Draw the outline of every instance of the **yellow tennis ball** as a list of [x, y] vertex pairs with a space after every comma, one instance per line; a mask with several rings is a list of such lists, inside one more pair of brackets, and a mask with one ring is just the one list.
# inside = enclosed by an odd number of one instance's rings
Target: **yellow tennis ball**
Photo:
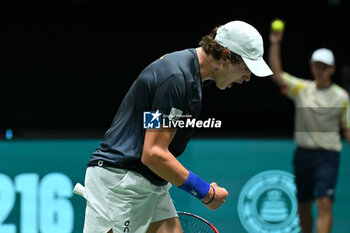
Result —
[[276, 32], [279, 32], [283, 30], [284, 28], [284, 24], [282, 20], [276, 19], [278, 20], [274, 20], [271, 25], [272, 30]]

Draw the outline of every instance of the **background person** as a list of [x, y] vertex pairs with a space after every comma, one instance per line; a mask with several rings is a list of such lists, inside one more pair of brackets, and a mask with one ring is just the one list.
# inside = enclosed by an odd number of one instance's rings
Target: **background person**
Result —
[[332, 210], [334, 199], [339, 163], [339, 153], [342, 148], [342, 137], [339, 131], [343, 130], [346, 139], [350, 144], [350, 130], [349, 97], [346, 91], [331, 81], [335, 71], [335, 59], [332, 51], [325, 48], [318, 49], [312, 54], [310, 62], [310, 70], [314, 79], [312, 81], [296, 77], [284, 71], [282, 65], [280, 52], [284, 31], [275, 31], [271, 30], [270, 35], [269, 62], [273, 72], [272, 80], [282, 88], [282, 92], [294, 101], [295, 105], [295, 129], [294, 136], [297, 147], [293, 161], [296, 185], [297, 187], [298, 208], [301, 228], [304, 233], [312, 233], [312, 214], [311, 209], [314, 198], [314, 190], [316, 190], [316, 203], [318, 211], [317, 228], [317, 233], [327, 233], [331, 231], [332, 223]]

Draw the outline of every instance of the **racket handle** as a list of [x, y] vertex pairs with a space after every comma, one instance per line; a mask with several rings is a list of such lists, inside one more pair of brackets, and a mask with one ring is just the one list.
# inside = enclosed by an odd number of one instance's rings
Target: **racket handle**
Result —
[[74, 193], [83, 197], [86, 198], [86, 196], [85, 187], [79, 183], [76, 183], [75, 188], [74, 186], [73, 193]]

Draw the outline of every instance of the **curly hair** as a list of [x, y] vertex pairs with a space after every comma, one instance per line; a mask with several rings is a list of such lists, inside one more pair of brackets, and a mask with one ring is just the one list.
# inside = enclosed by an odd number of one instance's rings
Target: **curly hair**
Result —
[[[211, 33], [202, 37], [199, 43], [199, 44], [204, 50], [206, 54], [211, 55], [216, 59], [218, 60], [222, 57], [222, 53], [226, 48], [225, 48], [216, 42], [214, 38], [215, 38], [216, 34], [217, 31], [220, 26], [218, 26], [213, 29]], [[229, 58], [232, 64], [239, 64], [243, 61], [240, 55], [237, 54], [231, 51], [230, 50], [231, 54], [230, 53]]]

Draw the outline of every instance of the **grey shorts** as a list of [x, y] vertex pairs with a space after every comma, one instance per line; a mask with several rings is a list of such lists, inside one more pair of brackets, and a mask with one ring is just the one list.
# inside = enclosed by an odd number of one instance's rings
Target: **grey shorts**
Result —
[[85, 214], [84, 233], [105, 233], [112, 228], [114, 232], [124, 232], [143, 233], [147, 231], [150, 223], [170, 218], [177, 217], [176, 211], [169, 193], [171, 184], [160, 186], [154, 185], [141, 175], [135, 172], [126, 170], [107, 167], [88, 167], [86, 172], [85, 183], [87, 204]]

